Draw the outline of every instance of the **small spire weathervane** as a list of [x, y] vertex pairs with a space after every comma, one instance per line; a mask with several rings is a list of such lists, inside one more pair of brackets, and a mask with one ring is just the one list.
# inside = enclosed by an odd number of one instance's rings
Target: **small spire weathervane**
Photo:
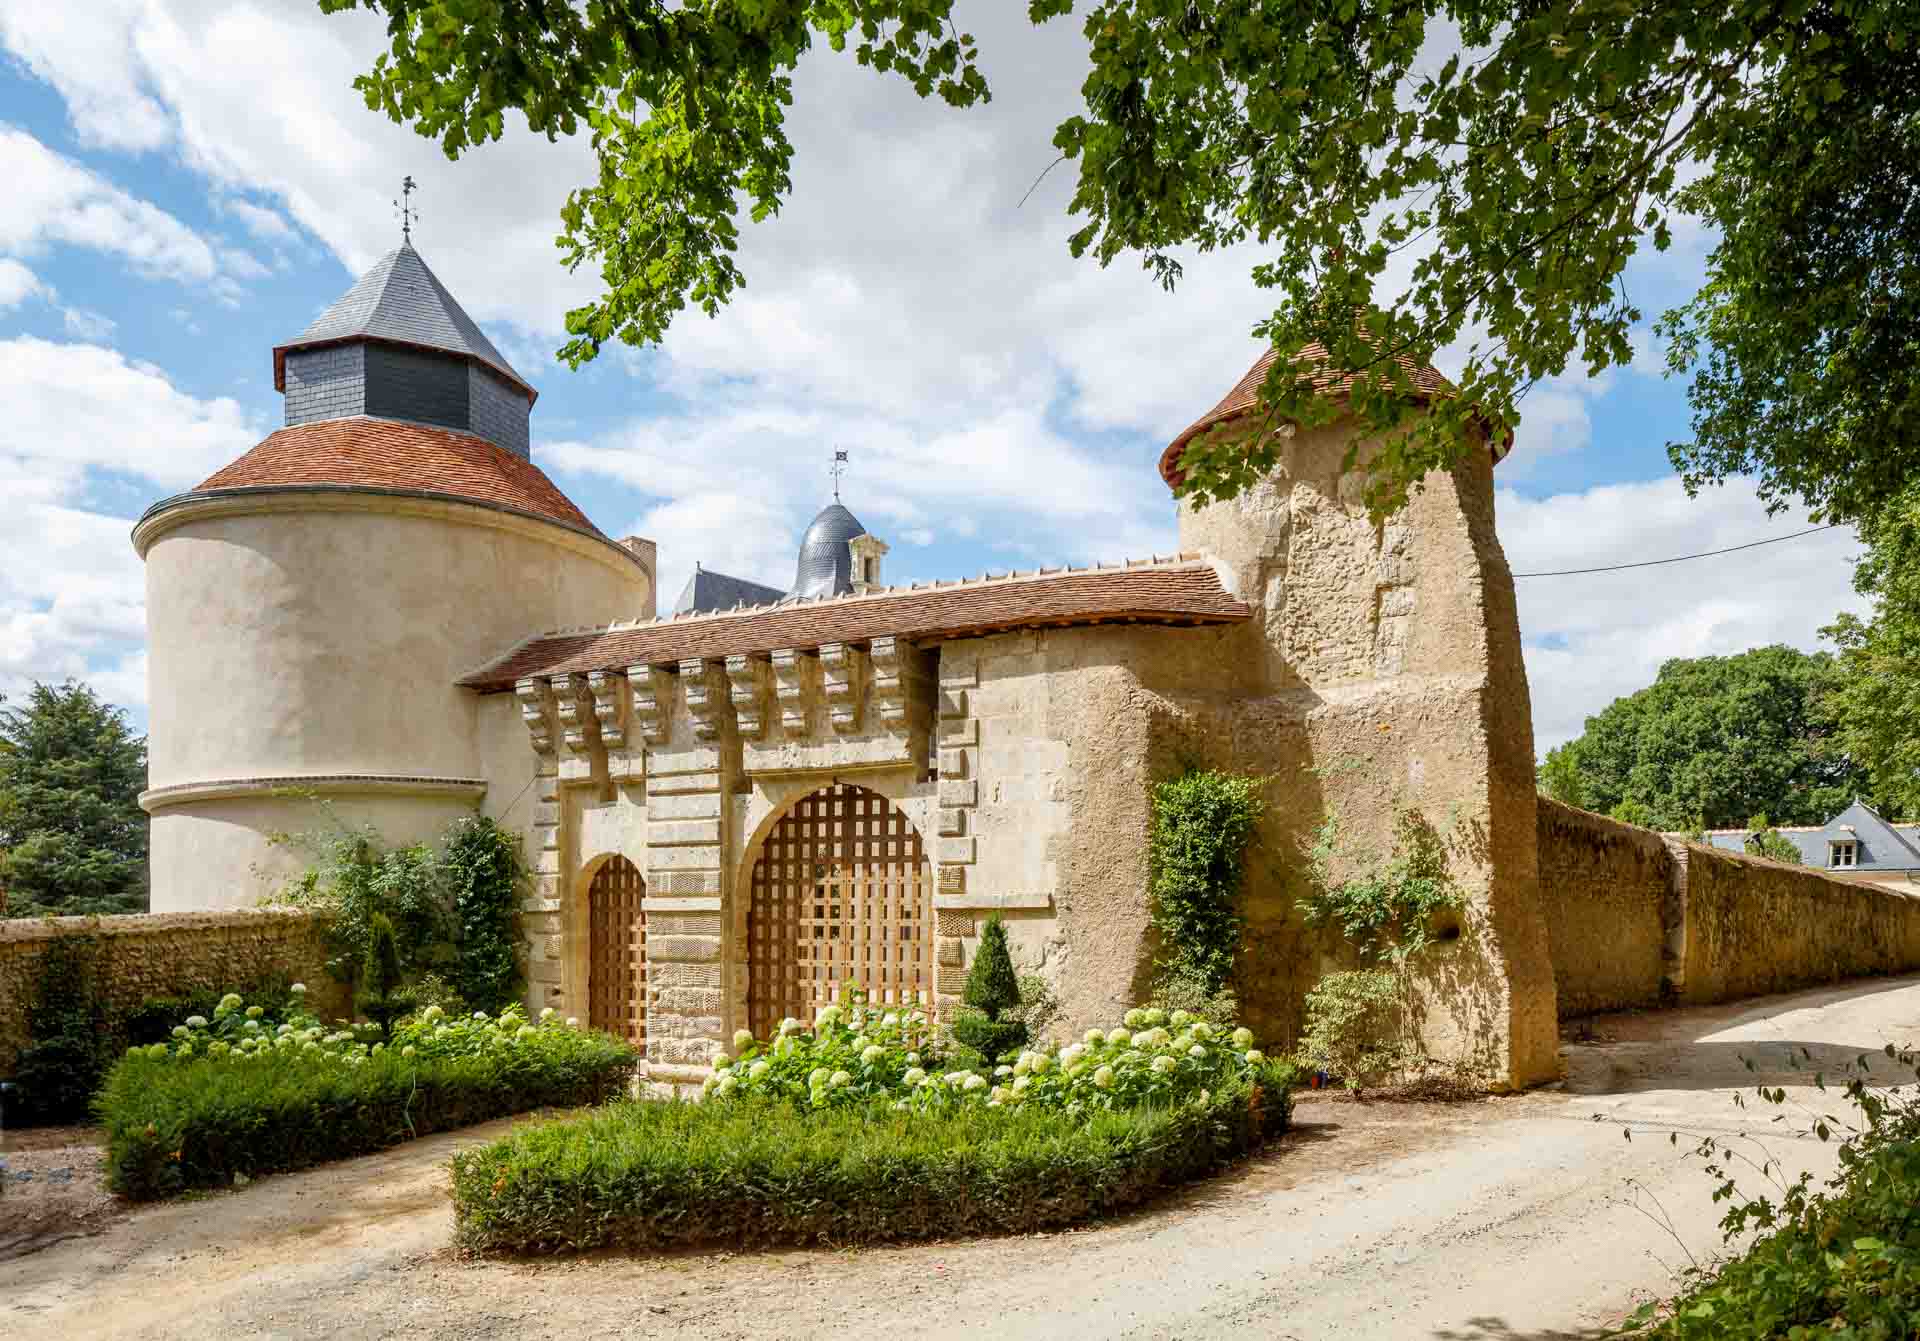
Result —
[[403, 223], [403, 240], [410, 242], [410, 233], [411, 223], [419, 220], [419, 211], [410, 204], [411, 193], [417, 188], [414, 180], [409, 173], [403, 180], [403, 197], [393, 203]]
[[830, 470], [834, 483], [834, 498], [836, 502], [840, 502], [840, 481], [847, 469], [848, 451], [844, 449], [836, 449], [834, 453], [834, 462]]

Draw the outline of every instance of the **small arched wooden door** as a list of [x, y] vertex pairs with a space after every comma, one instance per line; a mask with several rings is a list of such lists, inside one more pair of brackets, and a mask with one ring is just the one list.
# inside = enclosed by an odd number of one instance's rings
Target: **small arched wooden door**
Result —
[[934, 991], [932, 877], [920, 836], [904, 813], [878, 793], [844, 782], [805, 796], [771, 830], [753, 869], [748, 924], [749, 1024], [756, 1036], [767, 1039], [787, 1015], [811, 1022], [817, 1008], [832, 1001], [843, 981], [855, 980], [875, 1004], [896, 1005], [918, 1000], [931, 1005]]
[[644, 1050], [646, 1025], [644, 883], [641, 873], [631, 861], [616, 855], [604, 862], [593, 877], [588, 892], [589, 946], [588, 984], [589, 1020], [591, 1026], [625, 1038]]

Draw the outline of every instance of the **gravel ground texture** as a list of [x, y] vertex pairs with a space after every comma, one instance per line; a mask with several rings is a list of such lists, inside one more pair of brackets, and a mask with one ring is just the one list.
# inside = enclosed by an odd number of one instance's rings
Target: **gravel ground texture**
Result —
[[[1356, 1102], [1339, 1095], [1305, 1094], [1288, 1137], [1233, 1171], [1120, 1221], [1060, 1234], [879, 1249], [497, 1262], [463, 1260], [453, 1253], [444, 1164], [452, 1151], [509, 1129], [500, 1122], [201, 1199], [129, 1210], [110, 1203], [45, 1249], [0, 1262], [0, 1334], [12, 1338], [599, 1338], [603, 1337], [802, 1338], [887, 1334], [931, 1338], [1432, 1338], [1438, 1341], [1551, 1341], [1598, 1336], [1645, 1298], [1672, 1290], [1678, 1270], [1721, 1249], [1709, 1178], [1688, 1151], [1699, 1134], [1734, 1136], [1792, 1169], [1831, 1170], [1832, 1146], [1795, 1136], [1767, 1105], [1735, 1106], [1732, 1091], [1764, 1081], [1789, 1087], [1796, 1105], [1832, 1107], [1805, 1087], [1862, 1053], [1920, 1042], [1920, 978], [1907, 976], [1714, 1008], [1603, 1017], [1568, 1031], [1562, 1084], [1525, 1095], [1454, 1102]], [[68, 1142], [52, 1157], [77, 1170], [88, 1145]], [[0, 1243], [24, 1201], [0, 1200]]]

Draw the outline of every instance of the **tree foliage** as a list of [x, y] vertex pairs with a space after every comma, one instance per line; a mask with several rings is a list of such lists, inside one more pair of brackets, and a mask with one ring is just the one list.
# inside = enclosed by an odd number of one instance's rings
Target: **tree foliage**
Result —
[[1217, 993], [1229, 986], [1242, 945], [1244, 918], [1240, 903], [1247, 849], [1265, 809], [1261, 794], [1265, 778], [1194, 769], [1153, 789], [1148, 848], [1150, 917], [1162, 945], [1155, 969], [1161, 986], [1178, 981], [1196, 984], [1202, 996]]
[[1894, 813], [1920, 816], [1920, 490], [1910, 489], [1899, 501], [1880, 510], [1860, 529], [1867, 548], [1855, 567], [1854, 588], [1873, 602], [1868, 619], [1844, 612], [1824, 632], [1838, 647], [1837, 662], [1821, 706], [1833, 730], [1835, 747], [1859, 763], [1870, 778], [1872, 792]]
[[[1390, 509], [1425, 475], [1515, 424], [1525, 390], [1576, 361], [1594, 373], [1632, 358], [1629, 334], [1644, 318], [1622, 280], [1640, 247], [1667, 248], [1677, 216], [1698, 211], [1721, 233], [1707, 292], [1668, 321], [1677, 368], [1705, 361], [1693, 443], [1674, 449], [1695, 484], [1758, 464], [1769, 484], [1836, 511], [1856, 508], [1906, 471], [1915, 434], [1912, 329], [1914, 60], [1920, 13], [1900, 0], [1584, 0], [1515, 7], [1490, 0], [1211, 0], [1099, 0], [1081, 11], [1090, 57], [1081, 110], [1055, 129], [1053, 146], [1078, 166], [1071, 251], [1107, 263], [1131, 253], [1167, 287], [1181, 278], [1180, 251], [1252, 242], [1269, 253], [1254, 275], [1277, 299], [1256, 333], [1291, 354], [1317, 341], [1326, 365], [1278, 363], [1264, 390], [1269, 422], [1322, 423], [1346, 406], [1388, 440], [1369, 485], [1369, 502]], [[766, 221], [790, 193], [792, 72], [817, 41], [961, 109], [989, 97], [973, 39], [952, 24], [953, 0], [592, 0], [574, 4], [461, 0], [319, 0], [328, 13], [362, 6], [388, 16], [389, 48], [357, 82], [369, 105], [437, 140], [451, 157], [503, 132], [509, 112], [550, 136], [589, 131], [599, 175], [569, 196], [559, 240], [567, 265], [599, 267], [602, 296], [569, 314], [564, 358], [577, 367], [611, 340], [654, 343], [688, 302], [712, 314], [738, 287], [738, 213]], [[1200, 499], [1234, 495], [1272, 464], [1274, 436], [1249, 444], [1213, 433], [1188, 446], [1181, 489]], [[1423, 416], [1405, 364], [1464, 339], [1469, 347], [1459, 391]], [[1072, 0], [1028, 0], [1035, 24], [1072, 14]], [[1822, 407], [1815, 441], [1801, 441], [1799, 412]], [[1800, 301], [1801, 279], [1818, 285], [1817, 301]], [[1336, 390], [1318, 372], [1351, 372]]]
[[1869, 788], [1867, 775], [1837, 746], [1820, 707], [1821, 691], [1833, 658], [1776, 645], [1729, 656], [1671, 660], [1662, 665], [1653, 686], [1616, 700], [1586, 722], [1584, 735], [1549, 754], [1551, 771], [1572, 774], [1587, 808], [1632, 822], [1669, 830], [1742, 827], [1756, 813], [1786, 824], [1821, 824]]
[[1763, 814], [1754, 816], [1747, 822], [1748, 835], [1743, 845], [1748, 854], [1792, 864], [1805, 864], [1799, 849], [1776, 830], [1767, 816]]
[[130, 733], [123, 711], [101, 701], [88, 686], [70, 680], [58, 686], [35, 683], [23, 707], [0, 710], [0, 888], [6, 891], [6, 913], [15, 916], [142, 912], [147, 906], [148, 818], [137, 803], [147, 779], [145, 740]]

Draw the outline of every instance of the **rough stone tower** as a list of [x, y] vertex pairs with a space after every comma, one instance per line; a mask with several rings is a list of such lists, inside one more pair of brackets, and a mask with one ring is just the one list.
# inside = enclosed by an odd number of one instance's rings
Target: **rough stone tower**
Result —
[[433, 838], [451, 816], [479, 804], [496, 813], [518, 798], [488, 795], [487, 738], [476, 728], [474, 702], [453, 681], [533, 630], [654, 615], [653, 548], [647, 541], [612, 542], [530, 461], [529, 420], [536, 396], [407, 243], [382, 259], [299, 337], [273, 350], [275, 386], [285, 394], [285, 426], [191, 491], [156, 503], [137, 521], [132, 542], [146, 562], [149, 650], [152, 906], [155, 912], [249, 905], [304, 858], [270, 841], [271, 835], [369, 823], [393, 844]]

